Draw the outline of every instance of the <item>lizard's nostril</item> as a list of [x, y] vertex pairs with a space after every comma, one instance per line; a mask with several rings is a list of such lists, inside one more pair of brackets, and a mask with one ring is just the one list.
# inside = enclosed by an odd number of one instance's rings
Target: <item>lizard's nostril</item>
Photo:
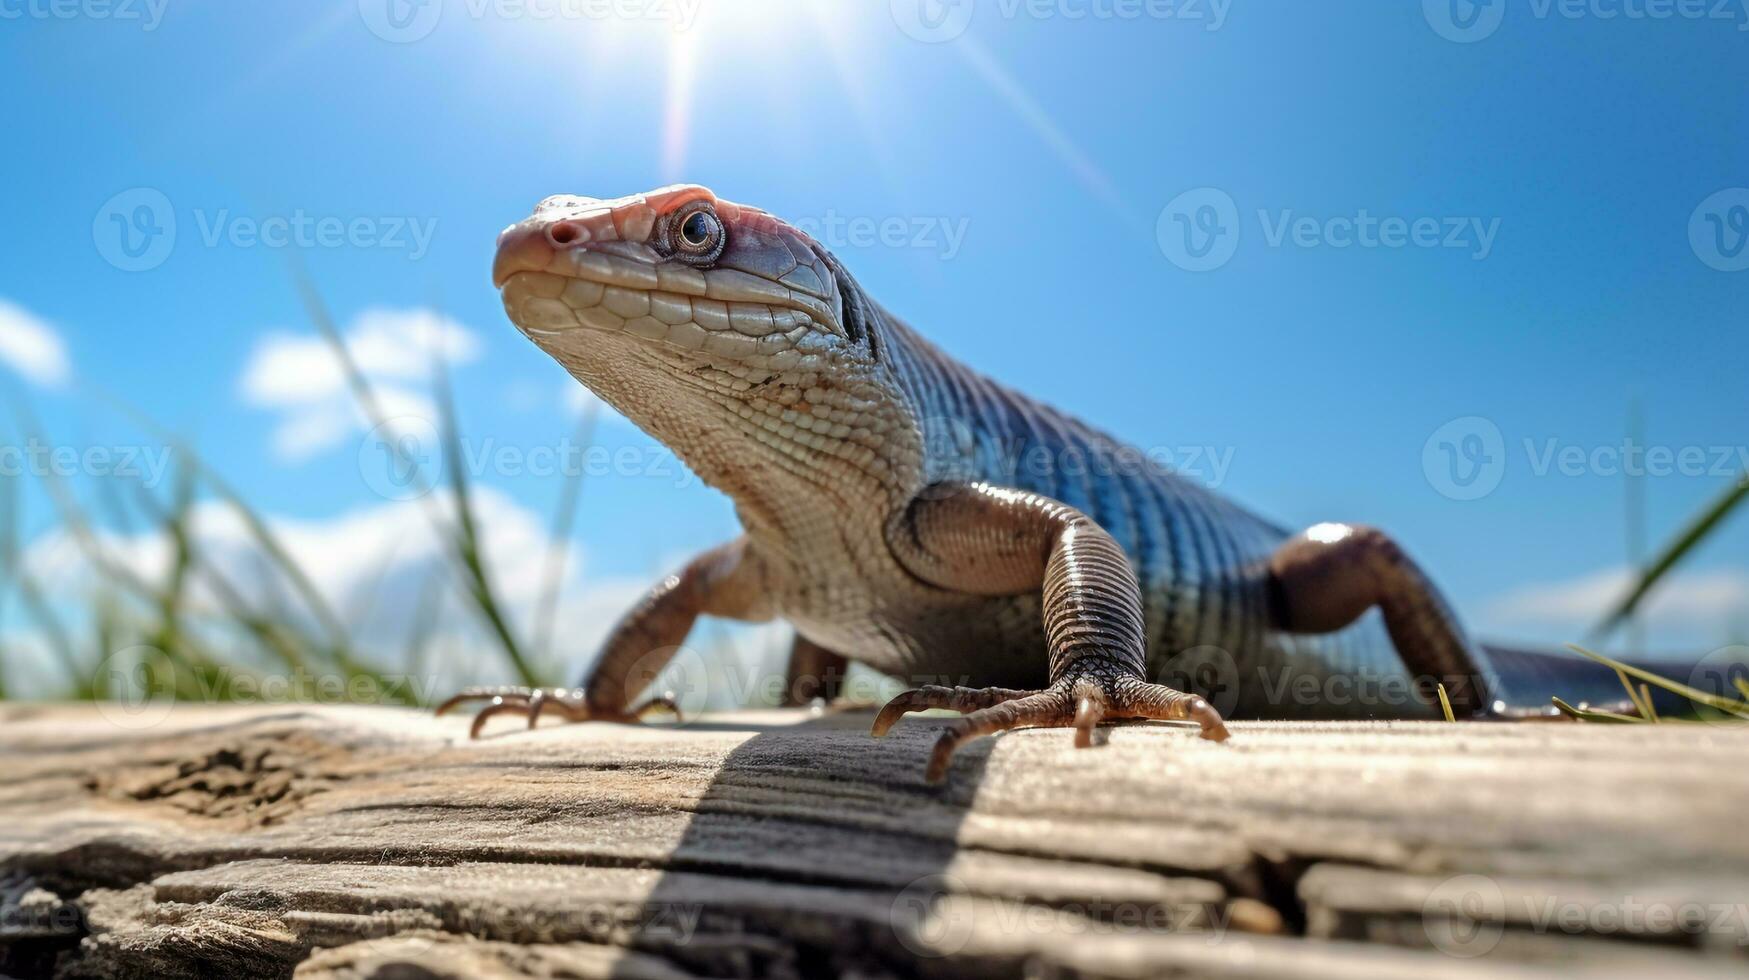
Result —
[[574, 222], [561, 220], [554, 223], [547, 228], [547, 236], [552, 243], [557, 246], [567, 246], [583, 240], [585, 236], [584, 229]]

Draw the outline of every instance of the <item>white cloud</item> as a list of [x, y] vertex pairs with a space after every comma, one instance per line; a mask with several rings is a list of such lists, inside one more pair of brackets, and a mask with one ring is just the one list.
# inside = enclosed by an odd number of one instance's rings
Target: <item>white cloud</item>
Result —
[[[417, 679], [421, 693], [438, 696], [467, 684], [515, 682], [505, 660], [456, 579], [444, 541], [455, 516], [454, 497], [439, 491], [420, 501], [377, 504], [318, 519], [264, 516], [275, 537], [342, 621], [358, 648], [389, 673], [399, 670], [408, 640], [422, 628], [432, 632], [427, 663]], [[516, 636], [529, 643], [547, 588], [547, 558], [551, 541], [547, 518], [490, 486], [471, 491], [476, 524], [482, 534], [481, 557]], [[614, 623], [664, 573], [674, 570], [684, 558], [644, 576], [584, 576], [583, 554], [573, 545], [560, 572], [552, 632], [551, 667], [566, 682], [575, 682]], [[254, 609], [318, 628], [241, 517], [222, 501], [203, 501], [193, 508], [188, 524], [191, 549]], [[32, 541], [24, 562], [46, 593], [73, 608], [85, 607], [98, 579], [75, 537], [59, 528]], [[783, 626], [698, 630], [689, 644], [717, 664], [769, 662], [783, 650]], [[155, 531], [132, 535], [101, 533], [98, 538], [106, 563], [150, 582], [163, 582], [175, 559], [171, 541]], [[192, 578], [186, 611], [193, 621], [229, 618], [222, 594], [205, 571]], [[27, 675], [52, 685], [60, 682], [47, 649], [25, 637], [7, 637], [8, 649], [29, 661]], [[434, 616], [419, 620], [432, 581], [443, 583]], [[710, 695], [718, 705], [750, 684], [718, 684]], [[228, 660], [245, 647], [225, 645]]]
[[[433, 647], [452, 663], [439, 671], [456, 684], [481, 679], [506, 680], [489, 637], [481, 632], [463, 591], [458, 588], [444, 541], [456, 515], [452, 496], [440, 491], [421, 501], [380, 504], [351, 510], [325, 519], [266, 518], [275, 536], [365, 650], [380, 650], [392, 663], [415, 628], [421, 600], [434, 578], [444, 584]], [[543, 517], [489, 486], [473, 490], [474, 517], [482, 535], [482, 556], [499, 598], [520, 634], [526, 638], [546, 588], [549, 535]], [[259, 610], [300, 609], [300, 603], [239, 514], [221, 501], [204, 501], [193, 509], [189, 523], [190, 542], [201, 561]], [[560, 573], [555, 636], [563, 638], [562, 660], [573, 663], [588, 657], [609, 626], [648, 583], [610, 580], [582, 581], [582, 557], [573, 546]], [[96, 577], [75, 537], [56, 529], [33, 542], [26, 556], [27, 566], [53, 595], [77, 596], [89, 591]], [[107, 562], [149, 581], [162, 581], [170, 569], [174, 550], [161, 532], [132, 535], [104, 534], [100, 539]], [[195, 615], [226, 612], [222, 596], [209, 574], [194, 578], [188, 610]]]
[[[350, 434], [367, 430], [371, 424], [354, 403], [341, 366], [325, 338], [308, 334], [271, 333], [258, 344], [244, 370], [239, 388], [246, 403], [277, 412], [280, 417], [271, 441], [275, 452], [283, 461], [297, 462], [342, 444]], [[477, 360], [481, 345], [476, 335], [457, 322], [429, 309], [369, 309], [358, 315], [342, 336], [348, 351], [377, 394], [382, 412], [390, 419], [410, 417], [437, 424], [437, 408], [418, 390], [429, 380], [434, 363], [441, 361], [452, 366]]]
[[[1639, 621], [1652, 637], [1653, 644], [1701, 644], [1722, 642], [1749, 623], [1749, 571], [1727, 568], [1672, 573], [1642, 604]], [[1587, 633], [1627, 592], [1635, 576], [1627, 567], [1594, 571], [1564, 581], [1527, 584], [1484, 605], [1482, 620], [1492, 631], [1531, 630], [1542, 636], [1561, 636], [1575, 640]]]
[[0, 361], [35, 384], [46, 387], [57, 387], [65, 384], [71, 377], [71, 364], [62, 338], [50, 325], [18, 305], [0, 298]]

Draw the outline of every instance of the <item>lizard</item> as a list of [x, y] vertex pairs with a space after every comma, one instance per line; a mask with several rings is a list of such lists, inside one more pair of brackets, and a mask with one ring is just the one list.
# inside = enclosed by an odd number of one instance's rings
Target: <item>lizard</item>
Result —
[[1075, 745], [1088, 746], [1101, 723], [1131, 718], [1191, 723], [1208, 740], [1227, 739], [1226, 718], [1438, 718], [1441, 684], [1454, 717], [1485, 718], [1547, 702], [1551, 677], [1589, 683], [1553, 658], [1476, 645], [1430, 578], [1389, 534], [1368, 525], [1326, 522], [1292, 533], [1091, 426], [991, 379], [951, 357], [868, 295], [837, 257], [794, 225], [691, 184], [614, 199], [554, 195], [499, 235], [492, 274], [510, 322], [586, 387], [672, 451], [704, 481], [731, 498], [744, 532], [663, 579], [613, 628], [579, 689], [467, 688], [437, 709], [484, 701], [470, 734], [501, 713], [629, 722], [675, 704], [664, 695], [633, 703], [702, 614], [752, 622], [786, 619], [795, 631], [788, 690], [827, 693], [850, 660], [916, 684], [881, 708], [872, 730], [879, 737], [912, 710], [960, 711], [938, 736], [924, 774], [930, 783], [944, 780], [956, 749], [981, 736], [1023, 727], [1072, 727]]

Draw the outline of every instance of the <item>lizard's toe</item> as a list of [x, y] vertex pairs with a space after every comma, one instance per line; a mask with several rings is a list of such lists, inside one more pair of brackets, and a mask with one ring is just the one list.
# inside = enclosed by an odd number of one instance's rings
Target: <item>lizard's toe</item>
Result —
[[1202, 697], [1178, 691], [1172, 688], [1129, 677], [1117, 685], [1121, 708], [1111, 711], [1113, 716], [1172, 721], [1189, 721], [1199, 724], [1201, 737], [1216, 742], [1228, 740], [1229, 733], [1219, 712]]
[[906, 692], [891, 700], [876, 719], [872, 734], [883, 735], [907, 712], [938, 707], [967, 713], [950, 723], [936, 742], [925, 776], [930, 783], [939, 783], [945, 778], [955, 751], [969, 741], [1002, 731], [1031, 727], [1074, 727], [1076, 747], [1085, 748], [1094, 744], [1094, 731], [1107, 720], [1138, 719], [1196, 722], [1204, 738], [1223, 742], [1229, 734], [1219, 713], [1203, 698], [1127, 675], [1085, 673], [1075, 677], [1064, 677], [1042, 691], [1028, 692], [997, 688], [974, 689], [968, 688], [923, 687]]
[[472, 721], [470, 737], [477, 738], [488, 720], [499, 714], [518, 714], [526, 716], [528, 729], [535, 728], [544, 714], [557, 710], [567, 722], [603, 721], [630, 724], [639, 722], [652, 713], [663, 712], [682, 719], [682, 711], [672, 695], [666, 693], [653, 697], [633, 709], [608, 711], [591, 707], [584, 689], [508, 687], [481, 687], [466, 689], [438, 705], [434, 712], [440, 716], [458, 705], [478, 701], [487, 702]]
[[479, 701], [487, 702], [474, 717], [470, 729], [470, 738], [478, 738], [489, 718], [503, 714], [519, 714], [527, 717], [527, 727], [534, 728], [548, 708], [557, 708], [570, 722], [589, 720], [591, 716], [582, 691], [562, 688], [492, 687], [477, 687], [465, 689], [438, 705], [433, 713], [441, 715], [462, 704]]

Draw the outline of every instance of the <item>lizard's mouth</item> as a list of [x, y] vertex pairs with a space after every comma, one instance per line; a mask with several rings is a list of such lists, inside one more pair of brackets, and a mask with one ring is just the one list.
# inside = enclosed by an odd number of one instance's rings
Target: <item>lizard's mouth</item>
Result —
[[647, 244], [632, 242], [569, 242], [552, 234], [551, 224], [532, 219], [509, 228], [500, 238], [493, 274], [510, 319], [535, 341], [584, 330], [624, 333], [684, 351], [734, 358], [774, 357], [780, 362], [842, 335], [835, 311], [825, 300], [737, 269], [699, 269], [662, 255]]

